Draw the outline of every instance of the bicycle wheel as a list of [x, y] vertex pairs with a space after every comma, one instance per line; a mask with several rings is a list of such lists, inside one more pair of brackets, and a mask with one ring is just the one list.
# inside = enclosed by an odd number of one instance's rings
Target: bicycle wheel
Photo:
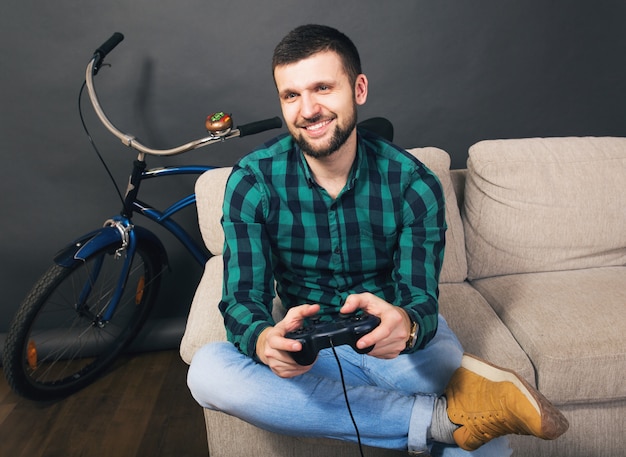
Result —
[[114, 305], [113, 296], [123, 271], [124, 257], [115, 256], [115, 249], [110, 247], [92, 255], [84, 261], [78, 261], [69, 268], [55, 264], [41, 277], [19, 308], [8, 332], [4, 350], [4, 372], [10, 386], [20, 395], [35, 400], [48, 400], [66, 396], [79, 390], [95, 380], [115, 359], [137, 334], [144, 322], [158, 291], [162, 264], [152, 244], [138, 239], [137, 246], [121, 296], [109, 321], [104, 321], [102, 317], [107, 309]]

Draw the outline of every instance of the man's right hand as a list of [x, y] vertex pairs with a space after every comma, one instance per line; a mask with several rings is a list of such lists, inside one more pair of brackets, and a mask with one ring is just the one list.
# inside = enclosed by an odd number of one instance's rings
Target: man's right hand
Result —
[[271, 369], [278, 376], [284, 378], [289, 378], [297, 376], [306, 372], [310, 369], [312, 365], [306, 366], [300, 365], [294, 361], [290, 353], [299, 351], [303, 348], [300, 342], [284, 337], [289, 332], [294, 331], [301, 327], [305, 318], [310, 317], [318, 313], [320, 309], [320, 305], [301, 305], [289, 309], [284, 318], [273, 327], [269, 327], [262, 331], [257, 341], [256, 348], [256, 353], [259, 359]]

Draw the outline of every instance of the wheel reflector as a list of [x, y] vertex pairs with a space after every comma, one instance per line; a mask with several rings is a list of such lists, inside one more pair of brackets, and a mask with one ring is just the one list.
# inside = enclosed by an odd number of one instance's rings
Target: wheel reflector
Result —
[[37, 348], [35, 342], [32, 340], [30, 340], [27, 347], [27, 361], [29, 366], [32, 370], [36, 370], [38, 361]]
[[145, 285], [145, 276], [141, 276], [139, 279], [136, 290], [135, 299], [135, 301], [136, 305], [140, 305], [142, 301]]

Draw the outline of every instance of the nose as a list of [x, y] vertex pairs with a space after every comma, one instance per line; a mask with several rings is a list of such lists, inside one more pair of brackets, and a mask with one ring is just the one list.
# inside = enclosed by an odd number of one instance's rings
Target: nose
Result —
[[319, 115], [320, 111], [320, 106], [315, 96], [311, 94], [306, 93], [301, 95], [301, 99], [300, 114], [303, 118], [308, 119], [312, 119]]

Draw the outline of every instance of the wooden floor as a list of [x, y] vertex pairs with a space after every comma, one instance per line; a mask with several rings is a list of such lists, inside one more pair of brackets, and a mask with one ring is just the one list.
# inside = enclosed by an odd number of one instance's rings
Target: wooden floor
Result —
[[185, 381], [187, 368], [175, 350], [126, 356], [112, 371], [84, 390], [64, 400], [52, 403], [36, 403], [17, 396], [9, 388], [2, 373], [0, 381], [0, 456], [22, 457], [72, 457], [76, 456], [153, 457], [207, 457], [208, 452], [202, 411], [189, 394]]

